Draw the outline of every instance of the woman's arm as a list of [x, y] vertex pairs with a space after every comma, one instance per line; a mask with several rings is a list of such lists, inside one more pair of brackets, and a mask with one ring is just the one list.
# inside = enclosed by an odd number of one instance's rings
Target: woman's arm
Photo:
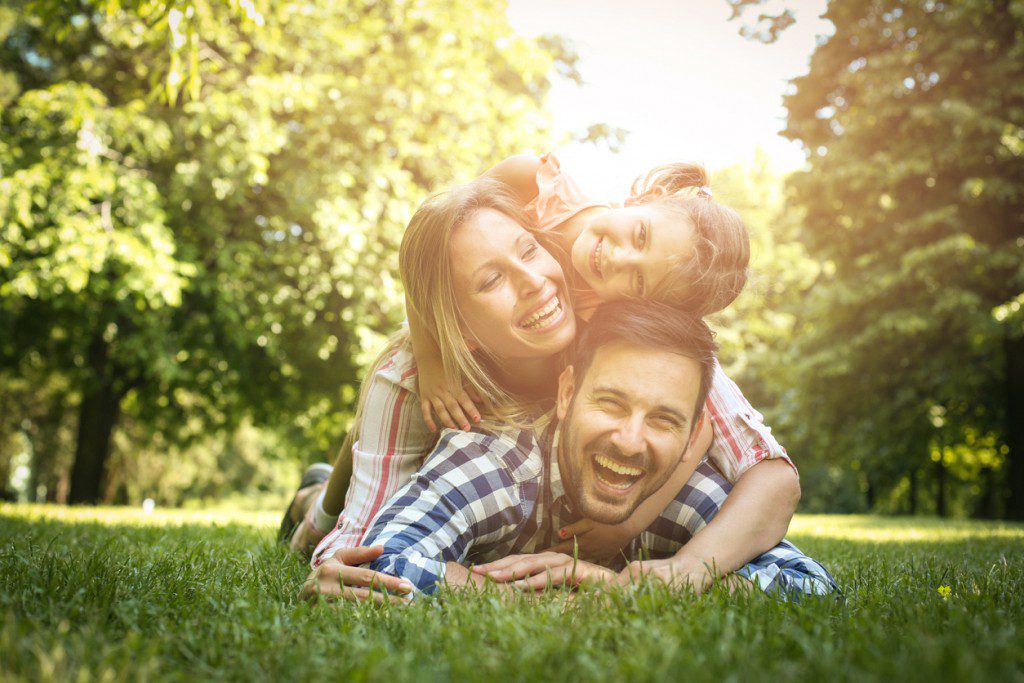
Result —
[[344, 503], [344, 511], [336, 528], [324, 537], [313, 553], [312, 562], [314, 567], [340, 548], [349, 548], [358, 546], [370, 522], [385, 502], [400, 488], [409, 481], [422, 461], [423, 456], [431, 450], [435, 437], [423, 422], [417, 395], [411, 388], [415, 386], [415, 367], [408, 346], [399, 346], [383, 357], [375, 366], [361, 399], [358, 439], [348, 453], [339, 454], [339, 459], [348, 457], [351, 463], [351, 477]]

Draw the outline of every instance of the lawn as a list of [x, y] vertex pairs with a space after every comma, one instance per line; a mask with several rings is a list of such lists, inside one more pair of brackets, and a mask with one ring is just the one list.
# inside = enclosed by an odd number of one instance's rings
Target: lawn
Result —
[[417, 680], [858, 680], [1024, 680], [1024, 527], [989, 523], [872, 517], [799, 516], [789, 538], [829, 567], [844, 589], [846, 599], [785, 604], [762, 596], [732, 596], [715, 590], [698, 598], [652, 586], [604, 596], [587, 593], [570, 603], [561, 594], [506, 600], [487, 592], [397, 606], [305, 604], [294, 597], [306, 571], [302, 562], [271, 542], [276, 514], [122, 510], [0, 505], [0, 680]]

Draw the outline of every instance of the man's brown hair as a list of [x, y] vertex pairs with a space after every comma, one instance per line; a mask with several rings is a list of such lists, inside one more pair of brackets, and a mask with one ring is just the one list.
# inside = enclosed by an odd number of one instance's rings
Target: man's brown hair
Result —
[[694, 417], [699, 414], [710, 390], [716, 361], [717, 344], [714, 340], [714, 334], [702, 319], [665, 304], [643, 300], [620, 300], [602, 304], [594, 313], [589, 323], [578, 338], [573, 365], [578, 382], [582, 382], [599, 348], [612, 343], [619, 342], [669, 351], [696, 361], [700, 365], [701, 379]]

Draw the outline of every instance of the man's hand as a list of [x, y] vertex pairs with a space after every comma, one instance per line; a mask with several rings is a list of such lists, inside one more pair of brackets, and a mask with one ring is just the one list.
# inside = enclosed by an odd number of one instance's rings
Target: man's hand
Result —
[[497, 583], [512, 582], [513, 586], [520, 589], [537, 591], [562, 586], [574, 587], [584, 585], [599, 585], [615, 581], [617, 575], [609, 569], [559, 553], [545, 552], [538, 554], [512, 555], [497, 561], [474, 567], [473, 573], [486, 576]]
[[319, 596], [330, 600], [339, 599], [353, 601], [371, 600], [379, 603], [388, 602], [399, 604], [408, 600], [414, 586], [406, 580], [356, 566], [376, 559], [383, 551], [383, 546], [342, 548], [313, 570], [302, 585], [299, 595], [302, 600], [316, 600]]
[[572, 554], [590, 561], [599, 562], [605, 561], [617, 556], [623, 547], [631, 541], [638, 534], [630, 520], [616, 525], [602, 524], [585, 518], [564, 527], [560, 532], [560, 537], [567, 539], [549, 548], [544, 552]]

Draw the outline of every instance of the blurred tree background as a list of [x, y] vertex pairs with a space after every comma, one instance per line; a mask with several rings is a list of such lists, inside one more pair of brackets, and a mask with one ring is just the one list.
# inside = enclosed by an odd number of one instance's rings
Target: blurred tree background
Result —
[[[346, 428], [360, 374], [382, 338], [402, 318], [396, 252], [406, 220], [428, 192], [474, 176], [508, 154], [555, 146], [544, 98], [554, 78], [580, 80], [572, 47], [555, 38], [525, 39], [512, 33], [500, 0], [341, 2], [36, 0], [4, 4], [0, 17], [0, 482], [48, 500], [133, 502], [149, 496], [166, 505], [236, 495], [245, 502], [283, 493], [294, 484], [298, 464], [332, 455]], [[751, 225], [754, 278], [748, 291], [717, 320], [725, 363], [801, 466], [805, 509], [1024, 517], [1024, 30], [1024, 2], [830, 0], [827, 15], [836, 28], [815, 50], [808, 74], [793, 82], [785, 135], [805, 145], [807, 169], [786, 177], [764, 160], [716, 172], [713, 184]], [[771, 42], [796, 19], [788, 9], [766, 14], [763, 0], [726, 0], [750, 39]], [[582, 137], [615, 148], [623, 132], [597, 122]]]

